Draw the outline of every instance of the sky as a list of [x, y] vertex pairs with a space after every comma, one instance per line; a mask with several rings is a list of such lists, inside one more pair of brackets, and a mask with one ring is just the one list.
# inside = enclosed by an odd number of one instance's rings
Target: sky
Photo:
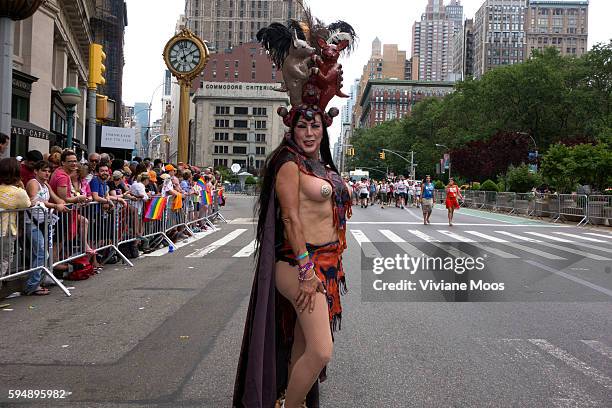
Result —
[[[184, 11], [185, 0], [127, 0], [128, 24], [125, 33], [125, 60], [123, 86], [123, 102], [127, 105], [132, 105], [136, 102], [152, 102], [152, 121], [161, 117], [161, 87], [165, 66], [162, 56], [163, 49], [167, 41], [174, 35], [177, 19]], [[407, 56], [411, 55], [411, 31], [414, 21], [419, 20], [427, 4], [427, 0], [377, 0], [370, 2], [359, 0], [307, 0], [313, 15], [328, 23], [341, 19], [350, 23], [355, 29], [359, 38], [356, 49], [349, 57], [342, 60], [344, 75], [344, 91], [348, 94], [353, 80], [359, 78], [371, 52], [371, 43], [377, 35], [383, 44], [397, 43], [400, 49], [408, 51]], [[589, 11], [589, 48], [596, 43], [609, 41], [612, 37], [612, 30], [609, 17], [612, 13], [612, 0], [590, 0]], [[461, 0], [464, 7], [464, 18], [472, 18], [484, 0]], [[329, 133], [333, 144], [340, 132], [339, 120], [335, 120]], [[339, 108], [345, 103], [339, 98], [334, 98], [327, 107], [335, 106]], [[373, 3], [377, 6], [374, 8], [365, 6]]]

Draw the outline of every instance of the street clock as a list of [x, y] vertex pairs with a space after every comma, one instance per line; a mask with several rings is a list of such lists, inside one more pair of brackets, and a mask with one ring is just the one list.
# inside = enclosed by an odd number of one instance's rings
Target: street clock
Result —
[[184, 29], [169, 40], [164, 49], [163, 55], [166, 64], [168, 68], [177, 79], [192, 79], [205, 69], [209, 56], [209, 51], [205, 43], [189, 30]]
[[197, 77], [204, 69], [210, 56], [209, 51], [205, 43], [192, 32], [184, 27], [180, 32], [171, 38], [167, 43], [163, 52], [163, 57], [167, 67], [170, 71], [177, 79], [180, 85], [179, 115], [178, 138], [178, 149], [177, 153], [178, 161], [188, 163], [188, 157], [189, 135], [188, 136], [191, 81]]

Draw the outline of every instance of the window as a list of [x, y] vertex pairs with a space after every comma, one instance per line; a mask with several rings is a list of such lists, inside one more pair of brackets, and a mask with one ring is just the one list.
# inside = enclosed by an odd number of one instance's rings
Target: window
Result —
[[246, 166], [246, 160], [241, 160], [233, 159], [232, 162], [234, 164], [238, 164], [242, 167], [240, 168], [245, 168]]
[[226, 146], [215, 145], [214, 148], [214, 154], [228, 154], [229, 148], [230, 147]]
[[237, 68], [239, 67], [239, 62], [240, 61], [236, 60], [235, 61], [234, 67]]
[[245, 133], [234, 133], [233, 136], [233, 140], [236, 141], [247, 141], [247, 134]]
[[246, 120], [234, 120], [234, 128], [248, 128], [248, 121]]
[[265, 147], [256, 147], [256, 154], [259, 155], [264, 155], [266, 154], [265, 149]]
[[256, 121], [255, 122], [255, 129], [266, 129], [267, 125], [266, 121], [264, 120], [258, 120]]
[[229, 133], [219, 132], [215, 132], [214, 139], [216, 141], [228, 141], [229, 139]]
[[256, 169], [261, 169], [263, 166], [265, 161], [263, 160], [257, 160], [256, 159], [255, 164]]
[[237, 154], [246, 155], [247, 153], [247, 147], [245, 146], [233, 146], [232, 150], [233, 154]]
[[234, 107], [234, 114], [237, 115], [248, 115], [248, 107]]
[[228, 160], [226, 159], [214, 159], [214, 167], [216, 168], [221, 166], [226, 167], [227, 167], [228, 163]]
[[215, 114], [218, 115], [229, 115], [230, 113], [230, 108], [227, 106], [216, 106], [215, 109]]
[[266, 116], [267, 114], [267, 108], [260, 108], [254, 107], [253, 110], [253, 115], [258, 116]]
[[266, 142], [266, 134], [258, 133], [255, 136], [255, 141], [258, 142]]
[[218, 128], [229, 128], [229, 120], [225, 119], [216, 119], [215, 122], [215, 127]]

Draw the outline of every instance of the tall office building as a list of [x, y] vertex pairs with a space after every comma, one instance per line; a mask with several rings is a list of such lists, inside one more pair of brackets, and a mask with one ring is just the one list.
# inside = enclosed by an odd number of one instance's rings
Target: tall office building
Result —
[[486, 0], [476, 13], [474, 21], [474, 76], [478, 78], [492, 68], [523, 62], [525, 58], [525, 29], [524, 25], [527, 0]]
[[[371, 56], [364, 68], [356, 90], [355, 100], [361, 99], [361, 92], [366, 86], [369, 80], [376, 79], [395, 79], [399, 80], [410, 79], [406, 74], [410, 74], [410, 70], [406, 66], [410, 64], [406, 57], [406, 51], [400, 50], [397, 44], [382, 44], [378, 37], [372, 41], [372, 47]], [[359, 104], [355, 104], [353, 114], [357, 118], [361, 116]]]
[[413, 37], [412, 60], [412, 79], [424, 81], [447, 81], [453, 79], [453, 39], [456, 34], [460, 34], [462, 25], [463, 13], [463, 7], [459, 0], [452, 0], [446, 7], [442, 0], [428, 0], [426, 12], [421, 16], [421, 20], [414, 23], [412, 33]]
[[530, 56], [534, 49], [542, 50], [547, 47], [556, 47], [562, 55], [579, 56], [587, 52], [588, 26], [588, 0], [529, 0], [526, 15], [525, 27], [526, 35], [526, 57]]
[[259, 29], [268, 25], [273, 22], [285, 22], [291, 18], [300, 20], [303, 16], [303, 10], [297, 1], [289, 0], [194, 0], [186, 0], [185, 11], [186, 25], [203, 40], [207, 41], [211, 51], [223, 51], [254, 40]]

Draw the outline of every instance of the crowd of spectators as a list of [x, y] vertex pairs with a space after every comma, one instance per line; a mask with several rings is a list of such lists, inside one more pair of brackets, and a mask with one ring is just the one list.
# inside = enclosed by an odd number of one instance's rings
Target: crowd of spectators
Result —
[[[136, 235], [142, 237], [144, 230], [143, 216], [147, 201], [156, 196], [163, 196], [170, 202], [175, 199], [181, 201], [194, 219], [199, 220], [210, 214], [212, 207], [207, 205], [202, 194], [203, 185], [212, 190], [222, 186], [221, 174], [210, 167], [201, 169], [181, 162], [174, 164], [155, 159], [135, 157], [132, 161], [117, 159], [107, 153], [91, 153], [86, 160], [79, 160], [74, 151], [54, 146], [45, 154], [35, 150], [30, 151], [23, 157], [0, 158], [0, 234], [2, 246], [0, 250], [0, 277], [8, 274], [21, 238], [31, 247], [29, 263], [33, 268], [44, 266], [49, 255], [42, 226], [50, 208], [60, 218], [75, 209], [95, 202], [94, 210], [108, 213], [119, 210], [127, 211]], [[90, 221], [84, 212], [73, 213], [70, 222], [75, 225], [74, 237], [78, 237], [83, 250], [96, 272], [100, 273], [104, 267], [104, 253], [96, 253], [97, 244], [90, 231]], [[22, 290], [22, 295], [47, 295], [53, 281], [45, 278], [40, 269], [29, 274]], [[203, 222], [194, 224], [193, 228], [177, 227], [167, 232], [168, 237], [175, 242], [207, 226]], [[157, 247], [143, 237], [130, 243], [138, 255], [138, 250], [146, 252], [153, 251]], [[61, 278], [71, 271], [70, 263], [56, 265], [54, 274]], [[56, 249], [68, 233], [59, 226], [55, 230], [54, 242], [60, 242]], [[0, 133], [0, 156], [6, 149], [8, 138]], [[2, 210], [19, 210], [28, 209], [20, 222], [15, 212]]]

